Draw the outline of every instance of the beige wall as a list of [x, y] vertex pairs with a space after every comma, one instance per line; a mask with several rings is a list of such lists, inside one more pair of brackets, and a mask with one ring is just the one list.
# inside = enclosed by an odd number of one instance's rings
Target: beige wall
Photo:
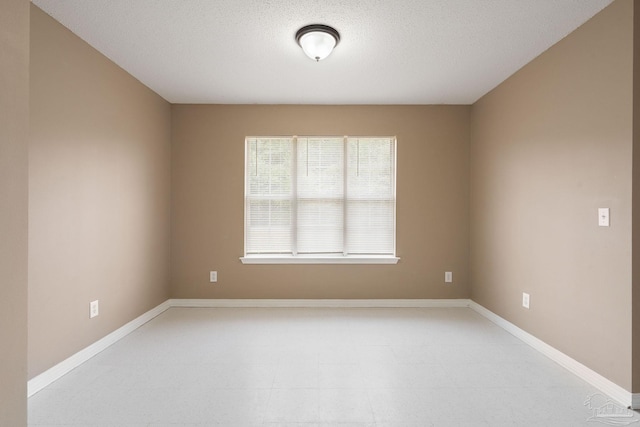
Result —
[[[471, 117], [471, 255], [472, 299], [628, 390], [631, 390], [631, 250], [633, 5], [631, 0], [619, 0], [508, 79], [473, 106]], [[611, 208], [611, 228], [597, 227], [597, 210], [600, 206]], [[522, 292], [531, 294], [531, 310], [521, 308]]]
[[27, 343], [27, 179], [28, 163], [27, 158], [29, 110], [28, 84], [29, 68], [29, 0], [7, 0], [2, 3], [0, 16], [0, 237], [0, 425], [18, 427], [27, 425], [26, 396], [27, 367], [26, 363]]
[[633, 177], [632, 181], [633, 191], [633, 232], [632, 236], [633, 240], [632, 260], [633, 276], [632, 292], [633, 316], [632, 330], [633, 344], [633, 366], [632, 391], [640, 394], [640, 10], [634, 2], [634, 29], [633, 38], [634, 42], [633, 53]]
[[[170, 172], [170, 105], [36, 7], [31, 6], [31, 113], [29, 189], [29, 376], [33, 377], [166, 300], [169, 294]], [[89, 301], [100, 300], [100, 316], [89, 320]]]
[[[468, 257], [468, 167], [469, 106], [215, 106], [173, 105], [172, 110], [172, 164], [173, 206], [172, 217], [172, 296], [178, 298], [464, 298], [469, 296], [467, 267]], [[398, 139], [397, 176], [397, 253], [401, 260], [397, 265], [244, 265], [238, 260], [243, 254], [244, 137], [248, 135], [294, 135], [396, 135]], [[454, 272], [454, 283], [448, 286], [443, 283], [445, 269]], [[218, 270], [218, 284], [208, 283], [208, 270]]]

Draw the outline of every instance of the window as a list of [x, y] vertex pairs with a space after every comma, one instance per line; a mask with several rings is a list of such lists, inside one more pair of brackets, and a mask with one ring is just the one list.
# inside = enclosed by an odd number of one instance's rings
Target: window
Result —
[[246, 139], [245, 188], [245, 256], [241, 259], [245, 263], [337, 263], [344, 262], [367, 263], [396, 263], [395, 250], [395, 176], [396, 140], [392, 137], [250, 137]]

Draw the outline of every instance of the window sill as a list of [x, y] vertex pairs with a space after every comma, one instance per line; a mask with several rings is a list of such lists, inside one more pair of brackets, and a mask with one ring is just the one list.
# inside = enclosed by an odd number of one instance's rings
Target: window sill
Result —
[[397, 264], [400, 258], [392, 256], [360, 256], [356, 255], [352, 256], [308, 256], [276, 255], [252, 255], [239, 258], [243, 264]]

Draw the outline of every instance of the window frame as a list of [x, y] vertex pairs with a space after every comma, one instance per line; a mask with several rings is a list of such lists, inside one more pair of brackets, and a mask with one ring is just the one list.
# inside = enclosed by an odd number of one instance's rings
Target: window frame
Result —
[[[291, 135], [293, 136], [245, 136], [245, 158], [243, 171], [244, 177], [244, 207], [243, 212], [244, 218], [243, 227], [244, 249], [244, 256], [240, 257], [240, 261], [244, 264], [397, 264], [400, 259], [396, 254], [397, 221], [397, 136], [327, 136], [323, 135], [305, 136]], [[344, 138], [345, 144], [348, 138], [388, 139], [393, 142], [393, 243], [393, 254], [388, 254], [285, 254], [269, 253], [261, 254], [255, 253], [247, 254], [247, 225], [248, 217], [247, 212], [249, 179], [248, 179], [249, 155], [249, 141], [253, 139], [277, 139], [279, 138], [286, 139], [290, 138], [293, 144], [293, 155], [295, 156], [298, 138], [327, 138]], [[294, 159], [293, 174], [296, 181], [297, 172]], [[291, 226], [295, 236], [295, 224]], [[347, 170], [342, 171], [346, 178]], [[348, 198], [344, 197], [345, 203]]]

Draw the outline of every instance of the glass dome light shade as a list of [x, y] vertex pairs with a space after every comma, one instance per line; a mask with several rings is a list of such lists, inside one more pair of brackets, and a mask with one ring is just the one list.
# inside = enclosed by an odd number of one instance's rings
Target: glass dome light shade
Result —
[[316, 61], [319, 61], [327, 57], [338, 43], [340, 39], [338, 32], [331, 27], [320, 25], [311, 25], [302, 28], [297, 32], [296, 37], [298, 43], [308, 57]]

